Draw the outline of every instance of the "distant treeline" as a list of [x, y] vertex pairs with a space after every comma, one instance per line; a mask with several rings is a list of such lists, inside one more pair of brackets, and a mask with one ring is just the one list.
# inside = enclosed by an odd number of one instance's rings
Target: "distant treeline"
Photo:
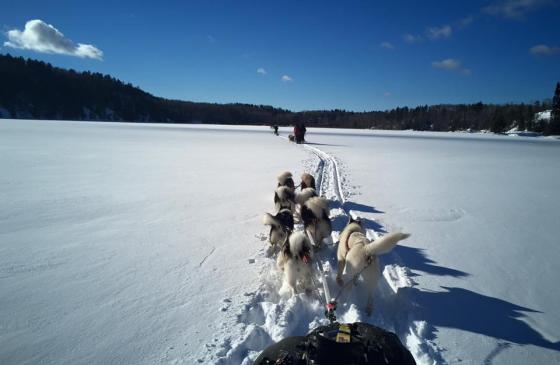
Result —
[[536, 113], [553, 108], [550, 100], [528, 104], [508, 104], [500, 105], [479, 103], [473, 104], [441, 105], [396, 108], [388, 111], [354, 112], [342, 110], [331, 110], [296, 112], [264, 105], [198, 103], [160, 98], [110, 76], [97, 73], [61, 69], [44, 62], [7, 55], [0, 55], [0, 117], [43, 119], [184, 123], [276, 125], [291, 125], [302, 121], [308, 126], [356, 128], [433, 130], [440, 131], [467, 130], [488, 130], [503, 132], [515, 126], [519, 129], [548, 133], [550, 128], [550, 122], [534, 118]]

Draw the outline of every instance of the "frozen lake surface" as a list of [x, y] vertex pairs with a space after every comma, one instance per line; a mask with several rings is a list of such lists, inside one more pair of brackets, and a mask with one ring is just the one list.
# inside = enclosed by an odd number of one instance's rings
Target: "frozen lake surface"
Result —
[[[367, 131], [309, 129], [307, 147], [290, 144], [285, 138], [274, 137], [267, 127], [240, 127], [0, 120], [0, 341], [0, 364], [135, 364], [250, 363], [262, 348], [286, 335], [303, 334], [322, 321], [322, 310], [316, 297], [280, 298], [275, 291], [279, 278], [266, 251], [266, 229], [261, 223], [262, 213], [273, 210], [272, 198], [276, 174], [289, 169], [296, 177], [305, 171], [322, 175], [322, 194], [333, 200], [331, 213], [336, 231], [341, 229], [349, 213], [364, 218], [371, 233], [401, 230], [413, 235], [381, 260], [385, 267], [374, 316], [368, 317], [353, 303], [340, 308], [341, 320], [365, 320], [396, 332], [420, 363], [516, 364], [560, 362], [560, 315], [557, 309], [560, 248], [554, 229], [560, 220], [560, 142], [551, 139], [443, 133]], [[323, 255], [328, 263], [334, 249], [330, 246]]]

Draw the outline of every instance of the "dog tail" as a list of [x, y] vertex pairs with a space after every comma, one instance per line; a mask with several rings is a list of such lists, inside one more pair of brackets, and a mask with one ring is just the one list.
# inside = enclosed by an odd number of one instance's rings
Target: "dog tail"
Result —
[[299, 193], [296, 196], [296, 202], [301, 205], [302, 205], [308, 200], [312, 197], [318, 196], [317, 195], [316, 190], [313, 188], [309, 187], [304, 189]]
[[289, 240], [289, 249], [293, 255], [301, 256], [305, 253], [308, 257], [312, 258], [313, 255], [309, 239], [306, 234], [300, 231], [297, 231], [290, 235]]
[[329, 203], [327, 199], [321, 197], [315, 196], [317, 197], [312, 197], [305, 202], [305, 205], [312, 211], [316, 218], [322, 218], [325, 214], [328, 218], [329, 212], [328, 205]]
[[379, 255], [387, 253], [393, 249], [397, 244], [401, 240], [408, 238], [411, 234], [396, 232], [398, 233], [390, 233], [366, 245], [365, 249], [368, 256]]
[[280, 226], [280, 225], [276, 218], [269, 213], [266, 213], [263, 215], [262, 222], [265, 225], [276, 226], [276, 227]]

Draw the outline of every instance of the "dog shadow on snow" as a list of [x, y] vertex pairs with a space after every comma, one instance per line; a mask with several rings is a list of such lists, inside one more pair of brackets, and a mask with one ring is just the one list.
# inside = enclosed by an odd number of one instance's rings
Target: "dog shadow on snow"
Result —
[[[482, 294], [460, 287], [441, 286], [442, 291], [426, 291], [413, 286], [399, 288], [393, 302], [379, 303], [381, 312], [394, 318], [397, 324], [395, 330], [405, 336], [409, 326], [403, 323], [403, 328], [398, 328], [400, 313], [396, 308], [410, 307], [413, 321], [426, 321], [428, 327], [423, 335], [429, 339], [436, 339], [438, 327], [445, 327], [480, 334], [518, 345], [532, 345], [554, 350], [560, 351], [560, 342], [552, 342], [546, 339], [536, 330], [525, 322], [528, 313], [543, 313], [537, 310], [521, 306], [505, 300]], [[422, 273], [439, 276], [448, 276], [456, 278], [467, 278], [470, 274], [459, 270], [438, 265], [435, 261], [429, 258], [426, 250], [399, 244], [390, 254], [381, 256], [381, 267], [390, 264], [398, 264], [410, 269], [408, 276], [412, 279]], [[348, 201], [342, 204], [334, 201], [334, 208], [344, 208], [347, 212], [384, 213], [371, 206]], [[386, 233], [384, 227], [375, 221], [361, 217], [364, 227], [382, 233]], [[342, 231], [348, 220], [347, 216], [338, 216], [333, 219], [333, 230]], [[373, 322], [380, 320], [372, 317]], [[331, 264], [336, 265], [336, 258]]]
[[[354, 216], [358, 213], [374, 213], [383, 214], [384, 212], [376, 209], [375, 207], [354, 202], [348, 201], [341, 203], [338, 201], [331, 201], [330, 207], [336, 209], [342, 209], [347, 212], [349, 212]], [[366, 218], [360, 217], [363, 226], [366, 230], [370, 229], [380, 233], [386, 233], [382, 225], [381, 225], [375, 221]], [[348, 217], [345, 215], [341, 215], [331, 218], [332, 223], [332, 227], [334, 231], [342, 231], [348, 222]]]
[[[537, 310], [524, 307], [502, 299], [478, 293], [464, 288], [441, 286], [441, 291], [422, 290], [413, 286], [399, 288], [396, 295], [398, 301], [412, 308], [412, 319], [416, 321], [424, 321], [429, 325], [424, 336], [429, 339], [435, 339], [437, 335], [437, 328], [444, 327], [480, 334], [519, 345], [533, 345], [549, 349], [560, 351], [560, 342], [550, 342], [524, 321], [528, 313], [543, 313]], [[381, 259], [383, 264], [397, 263], [407, 267], [412, 270], [440, 276], [466, 277], [470, 274], [455, 269], [439, 266], [432, 260], [427, 257], [425, 250], [402, 245], [398, 245], [394, 250], [394, 255], [389, 254]], [[413, 272], [408, 275], [412, 277], [421, 275]]]
[[441, 286], [442, 291], [427, 291], [412, 287], [399, 288], [397, 294], [401, 298], [407, 298], [415, 307], [413, 319], [419, 321], [426, 321], [430, 326], [427, 333], [423, 335], [429, 339], [435, 339], [437, 335], [437, 327], [445, 327], [480, 334], [519, 345], [532, 345], [554, 350], [560, 351], [560, 342], [552, 342], [546, 339], [537, 331], [530, 326], [523, 320], [527, 313], [543, 313], [536, 310], [520, 306], [502, 299], [484, 295], [464, 288]]

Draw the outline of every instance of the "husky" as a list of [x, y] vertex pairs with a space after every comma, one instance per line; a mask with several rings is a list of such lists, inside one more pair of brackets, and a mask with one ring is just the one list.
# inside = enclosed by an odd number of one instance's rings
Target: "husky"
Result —
[[265, 213], [262, 221], [264, 225], [270, 225], [269, 240], [270, 244], [275, 248], [277, 247], [281, 247], [283, 243], [287, 241], [290, 235], [294, 229], [294, 221], [292, 212], [288, 209], [282, 209], [274, 216], [269, 213]]
[[289, 172], [287, 171], [282, 173], [277, 177], [278, 183], [277, 187], [286, 186], [291, 189], [293, 190], [291, 191], [295, 190], [295, 185], [292, 176], [293, 175]]
[[338, 267], [336, 279], [338, 285], [342, 286], [350, 280], [354, 280], [354, 285], [357, 285], [357, 276], [360, 272], [363, 279], [363, 289], [367, 294], [367, 298], [365, 308], [367, 314], [371, 315], [373, 308], [373, 293], [376, 288], [380, 273], [379, 261], [378, 256], [392, 250], [397, 244], [401, 240], [408, 238], [409, 234], [397, 232], [388, 234], [373, 241], [368, 240], [363, 229], [361, 221], [351, 218], [341, 234], [337, 250]]
[[303, 173], [301, 177], [301, 185], [300, 183], [301, 189], [302, 191], [307, 188], [311, 188], [316, 189], [315, 180], [315, 179], [311, 174], [307, 173]]
[[303, 222], [305, 231], [307, 232], [312, 240], [312, 243], [315, 247], [320, 248], [324, 239], [331, 237], [332, 226], [329, 214], [328, 202], [325, 198], [319, 197], [310, 197], [301, 207], [301, 219]]
[[295, 194], [293, 190], [286, 186], [281, 186], [276, 189], [274, 196], [274, 200], [276, 211], [279, 212], [283, 209], [289, 209], [292, 213], [295, 212]]
[[313, 289], [312, 280], [313, 271], [312, 270], [313, 250], [309, 239], [302, 231], [296, 231], [290, 235], [289, 240], [283, 244], [277, 259], [277, 268], [284, 272], [283, 284], [280, 290], [280, 294], [290, 291], [293, 296], [298, 293], [298, 288], [301, 287], [308, 293]]

